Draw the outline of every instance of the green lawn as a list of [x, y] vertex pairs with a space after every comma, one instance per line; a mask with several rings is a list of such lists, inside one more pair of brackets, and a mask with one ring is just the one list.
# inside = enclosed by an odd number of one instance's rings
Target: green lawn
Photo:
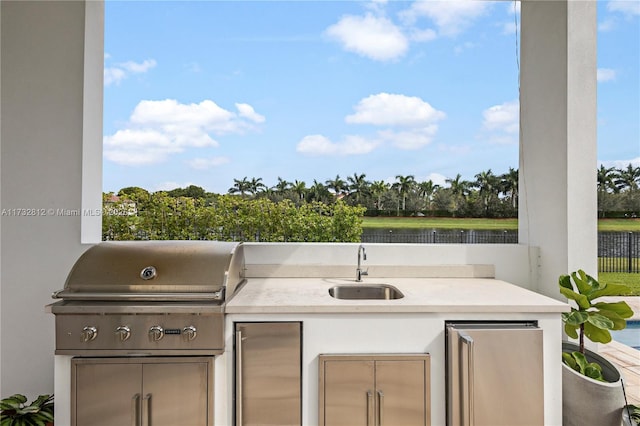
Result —
[[[404, 217], [364, 217], [363, 228], [425, 229], [498, 230], [518, 230], [518, 219], [493, 219], [471, 218], [460, 218]], [[622, 284], [629, 288], [629, 292], [624, 295], [640, 296], [640, 274], [634, 273], [609, 273], [601, 272], [597, 275], [602, 283]], [[598, 224], [598, 231], [633, 232], [640, 232], [640, 219], [599, 219]], [[633, 261], [640, 261], [638, 258]]]
[[368, 228], [423, 229], [462, 229], [467, 230], [471, 229], [478, 230], [518, 230], [518, 223], [517, 219], [495, 219], [473, 218], [444, 218], [422, 217], [364, 217], [363, 227]]
[[[509, 230], [518, 230], [518, 219], [495, 219], [473, 218], [444, 218], [422, 217], [365, 217], [363, 223], [363, 227], [368, 228], [393, 228], [400, 229], [415, 228], [440, 229]], [[625, 231], [640, 232], [640, 218], [634, 219], [602, 219], [598, 220], [598, 231]]]
[[636, 273], [614, 273], [598, 272], [598, 279], [601, 283], [605, 284], [614, 284], [625, 285], [630, 290], [620, 296], [640, 296], [640, 274]]

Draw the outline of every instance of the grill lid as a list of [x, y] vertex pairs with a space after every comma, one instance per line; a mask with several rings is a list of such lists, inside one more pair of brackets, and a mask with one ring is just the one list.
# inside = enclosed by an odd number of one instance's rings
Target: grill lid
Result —
[[233, 242], [195, 241], [130, 241], [128, 242], [102, 242], [88, 249], [76, 262], [69, 274], [63, 290], [54, 293], [53, 297], [68, 300], [129, 300], [162, 301], [211, 300], [224, 301], [225, 291], [231, 294], [244, 279], [244, 261], [241, 243]]

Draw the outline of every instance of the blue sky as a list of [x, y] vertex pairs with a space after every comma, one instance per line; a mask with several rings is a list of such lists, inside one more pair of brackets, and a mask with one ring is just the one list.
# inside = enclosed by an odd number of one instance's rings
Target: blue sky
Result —
[[[397, 175], [413, 175], [417, 181], [433, 180], [438, 185], [460, 173], [467, 181], [488, 168], [498, 175], [518, 166], [518, 46], [519, 4], [509, 1], [374, 1], [106, 1], [105, 14], [104, 191], [115, 191], [128, 186], [139, 186], [152, 191], [197, 185], [211, 192], [226, 193], [237, 178], [261, 178], [265, 185], [274, 186], [278, 180], [313, 182], [364, 174], [368, 180], [394, 182]], [[598, 1], [598, 160], [608, 167], [640, 166], [640, 1], [636, 0]]]

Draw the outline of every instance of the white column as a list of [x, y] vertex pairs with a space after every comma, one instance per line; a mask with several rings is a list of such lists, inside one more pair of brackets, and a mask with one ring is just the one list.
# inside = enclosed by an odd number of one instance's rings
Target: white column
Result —
[[532, 271], [537, 269], [538, 292], [560, 299], [557, 282], [558, 275], [581, 268], [591, 274], [597, 274], [597, 209], [596, 186], [597, 153], [596, 138], [596, 2], [592, 0], [580, 1], [563, 0], [551, 1], [524, 0], [522, 6], [520, 127], [521, 125], [520, 172], [519, 242], [540, 247], [539, 258], [529, 266]]

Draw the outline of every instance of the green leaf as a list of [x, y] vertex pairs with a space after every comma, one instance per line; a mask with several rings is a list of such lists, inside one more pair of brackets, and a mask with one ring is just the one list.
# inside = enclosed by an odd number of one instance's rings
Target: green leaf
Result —
[[574, 339], [576, 339], [579, 337], [578, 332], [579, 327], [570, 325], [571, 324], [565, 324], [564, 329], [566, 334], [570, 337]]
[[601, 328], [594, 325], [589, 321], [584, 324], [584, 332], [586, 337], [590, 340], [594, 342], [601, 343], [608, 343], [612, 340], [610, 332], [606, 329]]
[[572, 308], [572, 311], [563, 313], [562, 314], [563, 323], [574, 326], [578, 326], [582, 324], [588, 320], [589, 314], [586, 312], [578, 311]]
[[584, 371], [588, 363], [585, 356], [580, 352], [576, 351], [571, 354], [575, 361], [578, 367], [578, 371], [579, 371], [584, 374]]
[[563, 352], [562, 355], [563, 362], [568, 366], [573, 369], [577, 371], [579, 371], [579, 369], [575, 360], [572, 355], [572, 354], [565, 352]]
[[571, 275], [575, 283], [579, 293], [586, 295], [592, 300], [591, 294], [595, 291], [601, 289], [604, 285], [600, 283], [594, 278], [586, 273], [582, 270], [575, 271]]
[[627, 303], [623, 301], [619, 302], [608, 303], [604, 302], [599, 302], [593, 305], [596, 309], [603, 310], [614, 312], [622, 318], [628, 318], [632, 317], [634, 313]]
[[569, 299], [575, 301], [582, 310], [585, 310], [591, 307], [591, 304], [587, 296], [577, 293], [573, 290], [561, 287], [559, 292]]
[[603, 329], [609, 330], [613, 328], [614, 324], [612, 320], [605, 316], [599, 313], [595, 312], [588, 312], [587, 322], [598, 328]]
[[612, 330], [621, 330], [625, 328], [626, 326], [626, 321], [625, 319], [620, 317], [617, 313], [611, 311], [605, 310], [600, 310], [599, 312], [601, 315], [606, 317], [612, 321], [614, 325], [611, 329]]
[[596, 363], [590, 363], [585, 367], [584, 371], [584, 375], [593, 379], [601, 381], [605, 381], [602, 375], [601, 366]]
[[561, 275], [559, 278], [559, 283], [560, 287], [571, 290], [573, 291], [573, 287], [571, 283], [571, 280], [569, 275]]
[[593, 292], [590, 298], [592, 300], [596, 299], [603, 296], [617, 296], [626, 293], [629, 289], [627, 286], [618, 284], [609, 284], [604, 287]]

